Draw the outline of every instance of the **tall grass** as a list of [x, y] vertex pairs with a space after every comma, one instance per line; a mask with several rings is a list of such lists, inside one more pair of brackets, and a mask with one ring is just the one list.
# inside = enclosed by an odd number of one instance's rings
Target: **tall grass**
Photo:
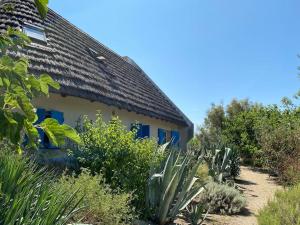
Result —
[[[74, 204], [75, 198], [75, 190], [69, 190], [69, 193], [65, 193], [65, 191], [56, 189], [52, 183], [51, 176], [44, 171], [37, 169], [33, 164], [19, 157], [1, 149], [0, 156], [0, 224], [11, 225], [61, 225], [65, 224], [75, 211], [78, 205], [79, 201]], [[68, 207], [73, 204], [72, 208]]]
[[274, 200], [270, 201], [266, 207], [260, 211], [258, 217], [258, 221], [259, 225], [300, 225], [300, 184], [284, 191], [280, 191], [276, 193]]

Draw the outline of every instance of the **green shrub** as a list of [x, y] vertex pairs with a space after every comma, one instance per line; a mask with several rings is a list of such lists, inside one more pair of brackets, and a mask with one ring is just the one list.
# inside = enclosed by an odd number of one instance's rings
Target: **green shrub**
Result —
[[230, 160], [231, 161], [230, 166], [230, 173], [233, 178], [235, 178], [239, 176], [240, 174], [241, 169], [240, 168], [240, 155], [238, 151], [234, 149], [233, 150]]
[[69, 218], [77, 207], [81, 198], [75, 199], [75, 193], [76, 189], [63, 190], [57, 189], [54, 186], [50, 176], [44, 172], [39, 170], [32, 164], [18, 156], [9, 154], [13, 150], [5, 151], [2, 147], [0, 154], [0, 224], [11, 225], [59, 225], [66, 224]]
[[117, 117], [113, 117], [108, 123], [104, 122], [100, 114], [98, 114], [96, 120], [93, 122], [89, 120], [86, 116], [83, 119], [82, 123], [78, 128], [83, 144], [74, 150], [74, 155], [78, 160], [81, 167], [87, 168], [93, 173], [101, 173], [112, 189], [120, 189], [126, 192], [134, 192], [135, 197], [134, 204], [138, 209], [143, 209], [145, 200], [145, 193], [146, 185], [149, 174], [150, 168], [156, 165], [159, 165], [162, 157], [162, 155], [156, 152], [157, 148], [156, 140], [148, 139], [136, 139], [136, 133], [133, 131], [128, 131]]
[[280, 191], [276, 193], [274, 200], [269, 202], [267, 206], [259, 212], [258, 219], [259, 225], [300, 225], [300, 185], [298, 185], [286, 191]]
[[77, 222], [80, 218], [82, 222], [90, 224], [121, 225], [130, 224], [130, 222], [134, 217], [134, 210], [129, 206], [131, 199], [131, 195], [129, 194], [120, 193], [116, 190], [112, 190], [109, 186], [105, 184], [102, 175], [98, 174], [94, 176], [90, 175], [89, 171], [83, 170], [81, 174], [77, 177], [73, 176], [68, 176], [64, 175], [58, 183], [57, 188], [63, 190], [79, 190], [76, 196], [79, 199], [82, 195], [84, 197], [80, 205], [82, 207], [82, 210], [74, 215], [73, 219]]
[[208, 163], [204, 163], [202, 164], [201, 164], [198, 168], [195, 176], [200, 179], [203, 183], [208, 181], [209, 179], [209, 168], [207, 164]]
[[[300, 180], [300, 118], [300, 110], [299, 112], [295, 110], [293, 111], [287, 110], [278, 115], [269, 117], [264, 120], [260, 126], [260, 134], [261, 138], [260, 140], [262, 147], [262, 156], [264, 160], [264, 166], [271, 170], [271, 172], [279, 176], [280, 181], [288, 185], [297, 184]], [[272, 114], [272, 110], [268, 114]]]
[[211, 182], [206, 185], [206, 189], [200, 196], [200, 202], [204, 203], [211, 213], [212, 212], [224, 214], [234, 214], [240, 212], [240, 211], [246, 204], [246, 200], [244, 196], [236, 189], [233, 187], [224, 184], [220, 184], [212, 182]]

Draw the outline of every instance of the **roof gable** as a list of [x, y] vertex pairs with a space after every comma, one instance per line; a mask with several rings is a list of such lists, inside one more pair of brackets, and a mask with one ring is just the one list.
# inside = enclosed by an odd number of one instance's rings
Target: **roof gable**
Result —
[[[134, 61], [129, 58], [120, 56], [79, 29], [50, 9], [48, 15], [45, 21], [41, 20], [32, 0], [2, 0], [2, 2], [9, 2], [14, 4], [14, 10], [11, 12], [6, 12], [0, 7], [0, 31], [5, 30], [7, 26], [13, 26], [21, 29], [23, 25], [27, 23], [44, 28], [47, 38], [47, 43], [34, 43], [21, 52], [26, 55], [30, 60], [30, 69], [37, 74], [46, 73], [50, 74], [53, 78], [61, 84], [61, 88], [58, 93], [84, 98], [93, 101], [97, 101], [131, 111], [182, 125], [191, 125], [191, 123], [186, 117], [140, 68]], [[91, 54], [91, 50], [101, 56], [100, 59]]]

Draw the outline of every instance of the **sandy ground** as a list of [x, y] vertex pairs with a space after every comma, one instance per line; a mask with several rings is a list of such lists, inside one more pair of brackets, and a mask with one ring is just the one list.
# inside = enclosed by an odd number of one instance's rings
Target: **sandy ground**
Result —
[[210, 215], [204, 224], [211, 225], [257, 225], [256, 215], [260, 209], [264, 207], [267, 202], [271, 199], [276, 191], [277, 190], [281, 189], [281, 186], [277, 185], [273, 179], [267, 174], [248, 167], [241, 167], [241, 174], [237, 181], [238, 186], [240, 187], [247, 199], [247, 205], [245, 209], [238, 215], [234, 216], [230, 216]]

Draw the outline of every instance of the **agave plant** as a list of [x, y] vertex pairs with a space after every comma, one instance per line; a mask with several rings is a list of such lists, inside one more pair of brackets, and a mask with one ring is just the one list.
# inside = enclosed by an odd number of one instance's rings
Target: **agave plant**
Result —
[[233, 153], [231, 149], [230, 148], [226, 148], [223, 150], [218, 150], [218, 149], [212, 152], [212, 156], [208, 156], [209, 159], [208, 162], [210, 173], [210, 174], [213, 178], [215, 182], [221, 183], [227, 178], [231, 176], [231, 164], [232, 162], [231, 157]]
[[208, 214], [209, 210], [206, 211], [205, 215], [202, 213], [206, 210], [205, 209], [204, 205], [200, 205], [200, 203], [196, 204], [191, 204], [187, 207], [187, 211], [189, 216], [189, 221], [191, 225], [199, 225], [203, 223]]
[[39, 170], [32, 164], [17, 156], [0, 152], [0, 224], [11, 225], [59, 225], [66, 224], [68, 220], [76, 210], [75, 210], [80, 202], [75, 203], [75, 194], [69, 194], [62, 190], [57, 190], [52, 184], [51, 178], [46, 172]]
[[[160, 224], [158, 225], [163, 225], [175, 219], [180, 211], [184, 210], [191, 202], [194, 198], [204, 190], [203, 186], [195, 176], [197, 169], [201, 163], [201, 159], [195, 163], [192, 157], [188, 155], [182, 155], [179, 151], [171, 150], [166, 161], [164, 162], [162, 172], [158, 173], [155, 173], [150, 177], [148, 185], [147, 202], [148, 207], [154, 211], [154, 220]], [[168, 145], [164, 145], [160, 151], [165, 151]]]

